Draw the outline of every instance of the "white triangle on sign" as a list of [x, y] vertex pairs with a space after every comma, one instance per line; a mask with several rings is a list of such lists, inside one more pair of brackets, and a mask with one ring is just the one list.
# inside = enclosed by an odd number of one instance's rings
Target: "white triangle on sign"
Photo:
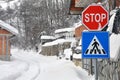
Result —
[[92, 54], [93, 55], [107, 55], [105, 50], [104, 49], [96, 36], [94, 36], [87, 49], [84, 54], [88, 55]]

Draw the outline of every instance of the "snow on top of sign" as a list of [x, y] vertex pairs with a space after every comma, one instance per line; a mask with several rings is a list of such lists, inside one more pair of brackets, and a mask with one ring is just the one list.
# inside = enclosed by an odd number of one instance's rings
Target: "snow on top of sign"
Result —
[[64, 29], [59, 29], [55, 30], [55, 33], [67, 32], [75, 31], [74, 30], [74, 28], [62, 28]]
[[18, 30], [12, 26], [8, 24], [1, 20], [0, 21], [0, 27], [2, 27], [2, 28], [7, 30], [11, 32], [12, 34], [17, 35], [18, 34]]
[[111, 60], [116, 61], [120, 58], [120, 34], [116, 35], [118, 34], [112, 34], [110, 37], [110, 56]]
[[55, 39], [55, 37], [46, 35], [44, 35], [40, 37], [42, 38], [40, 39]]

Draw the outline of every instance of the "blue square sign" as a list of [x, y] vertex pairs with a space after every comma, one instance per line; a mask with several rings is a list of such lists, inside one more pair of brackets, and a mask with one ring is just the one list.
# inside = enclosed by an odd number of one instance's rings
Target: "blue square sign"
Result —
[[107, 32], [100, 31], [102, 32], [98, 31], [93, 31], [95, 32], [83, 32], [82, 35], [82, 58], [109, 58], [110, 57], [109, 52], [109, 33]]

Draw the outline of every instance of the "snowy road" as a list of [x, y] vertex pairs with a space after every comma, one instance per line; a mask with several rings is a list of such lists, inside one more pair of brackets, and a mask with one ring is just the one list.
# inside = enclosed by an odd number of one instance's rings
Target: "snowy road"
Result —
[[13, 49], [12, 52], [12, 61], [8, 62], [0, 61], [0, 80], [93, 80], [93, 77], [89, 76], [88, 77], [88, 73], [79, 67], [76, 67], [71, 61], [61, 60], [57, 60], [57, 58], [53, 56], [49, 57], [46, 57], [38, 54], [32, 51], [26, 51], [15, 49]]

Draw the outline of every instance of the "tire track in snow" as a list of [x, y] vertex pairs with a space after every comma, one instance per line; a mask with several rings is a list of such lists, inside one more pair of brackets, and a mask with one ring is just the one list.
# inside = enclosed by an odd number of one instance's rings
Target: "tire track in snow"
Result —
[[21, 76], [16, 79], [17, 80], [33, 80], [38, 76], [39, 72], [40, 74], [38, 66], [35, 64], [28, 64], [30, 65], [28, 71], [24, 72]]
[[15, 61], [15, 64], [14, 62], [11, 64], [6, 64], [8, 65], [5, 64], [0, 66], [0, 70], [2, 73], [0, 77], [0, 80], [14, 80], [22, 74], [22, 72], [27, 70], [28, 66], [26, 63], [18, 61]]
[[40, 73], [40, 68], [38, 64], [39, 63], [35, 61], [31, 58], [26, 58], [26, 57], [21, 55], [17, 55], [17, 57], [15, 54], [16, 59], [18, 59], [22, 62], [24, 62], [29, 65], [29, 66], [28, 70], [23, 72], [21, 76], [17, 77], [17, 79], [15, 80], [35, 80], [35, 79]]

